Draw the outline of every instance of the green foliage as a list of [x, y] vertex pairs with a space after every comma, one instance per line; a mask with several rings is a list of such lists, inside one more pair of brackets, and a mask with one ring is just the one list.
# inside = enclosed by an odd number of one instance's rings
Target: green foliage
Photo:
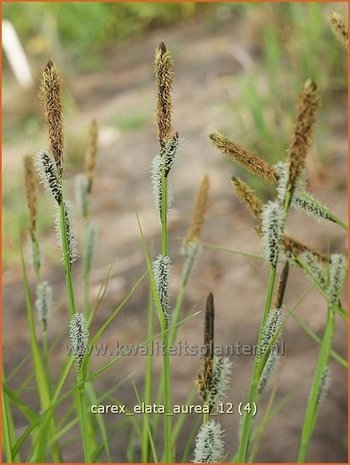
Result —
[[114, 3], [92, 2], [87, 4], [74, 2], [68, 3], [39, 3], [17, 3], [4, 5], [4, 17], [12, 22], [27, 46], [36, 49], [41, 39], [49, 43], [41, 46], [48, 48], [58, 42], [63, 49], [75, 59], [74, 66], [83, 69], [95, 69], [100, 66], [102, 57], [100, 54], [107, 46], [112, 45], [117, 41], [137, 36], [154, 27], [172, 24], [192, 17], [199, 7], [193, 3], [180, 4], [150, 3]]

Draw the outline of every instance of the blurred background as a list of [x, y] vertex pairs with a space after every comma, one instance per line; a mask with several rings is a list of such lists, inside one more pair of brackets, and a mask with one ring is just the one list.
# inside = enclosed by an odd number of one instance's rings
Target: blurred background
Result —
[[[35, 153], [47, 145], [43, 116], [37, 96], [40, 76], [49, 58], [55, 62], [63, 77], [65, 140], [65, 171], [66, 189], [74, 200], [74, 178], [82, 169], [89, 124], [94, 117], [99, 124], [99, 151], [92, 206], [92, 220], [98, 227], [98, 246], [92, 275], [91, 298], [95, 296], [110, 266], [113, 273], [95, 325], [100, 324], [125, 295], [145, 267], [135, 213], [139, 213], [147, 240], [157, 251], [159, 236], [159, 220], [153, 204], [149, 173], [151, 160], [158, 150], [155, 125], [154, 50], [161, 40], [167, 44], [175, 61], [174, 94], [174, 126], [184, 138], [184, 146], [173, 174], [174, 206], [170, 214], [170, 253], [173, 258], [172, 296], [174, 301], [181, 278], [182, 260], [179, 249], [189, 223], [196, 190], [202, 176], [207, 173], [211, 181], [210, 203], [203, 235], [204, 242], [242, 252], [263, 253], [249, 217], [232, 194], [229, 179], [234, 174], [241, 176], [265, 198], [273, 194], [262, 182], [237, 168], [213, 147], [207, 135], [216, 128], [272, 162], [284, 159], [292, 130], [297, 96], [307, 78], [315, 78], [322, 90], [322, 106], [319, 112], [315, 141], [308, 157], [309, 190], [327, 204], [336, 215], [346, 220], [347, 88], [346, 52], [331, 33], [326, 14], [333, 10], [347, 19], [346, 3], [218, 3], [214, 4], [176, 3], [39, 3], [4, 3], [3, 16], [14, 28], [25, 53], [28, 69], [17, 77], [5, 52], [3, 59], [3, 162], [4, 358], [5, 370], [10, 371], [28, 354], [29, 337], [25, 315], [19, 255], [19, 239], [26, 229], [28, 218], [23, 186], [23, 155]], [[209, 290], [214, 292], [216, 303], [216, 343], [255, 343], [263, 305], [268, 266], [256, 261], [204, 247], [186, 296], [183, 316], [202, 309]], [[277, 400], [292, 391], [291, 399], [267, 427], [258, 461], [295, 461], [311, 378], [318, 351], [317, 346], [290, 317], [286, 323], [284, 338], [286, 350], [278, 379]], [[347, 391], [345, 370], [331, 361], [332, 383], [328, 397], [322, 406], [310, 453], [310, 461], [346, 462]], [[53, 229], [53, 208], [50, 200], [44, 192], [40, 197], [40, 239], [45, 259], [45, 276], [54, 286], [56, 306], [49, 324], [49, 337], [52, 342], [60, 333], [67, 342], [68, 311], [64, 296], [64, 276]], [[137, 343], [144, 341], [148, 286], [144, 284], [102, 339], [104, 343]], [[346, 235], [333, 224], [319, 224], [301, 214], [292, 213], [287, 231], [314, 248], [345, 253]], [[178, 357], [173, 363], [173, 402], [184, 403], [201, 367], [199, 357]], [[141, 390], [145, 360], [141, 357], [129, 357], [99, 379], [98, 386], [103, 391], [131, 374]], [[312, 290], [295, 310], [318, 335], [322, 336], [326, 315], [325, 301]], [[252, 365], [249, 356], [235, 357], [230, 400], [237, 403], [246, 398]], [[292, 269], [286, 299], [287, 308], [294, 307], [311, 287], [300, 271]], [[202, 318], [200, 314], [181, 329], [178, 339], [193, 344], [202, 344]], [[131, 433], [127, 424], [113, 438], [113, 460], [129, 460], [125, 445]], [[222, 417], [229, 454], [235, 450], [239, 419], [237, 414]], [[197, 432], [199, 418], [189, 417], [182, 431], [177, 449], [179, 461], [189, 432]], [[339, 319], [333, 348], [346, 357], [347, 337], [345, 325]], [[131, 405], [137, 402], [129, 382], [118, 388], [118, 399]], [[52, 370], [57, 373], [66, 355], [59, 344], [52, 355]], [[80, 460], [80, 450], [66, 438], [66, 461]], [[32, 368], [27, 361], [10, 385], [15, 388]], [[38, 406], [36, 394], [30, 384], [23, 397], [34, 407]], [[73, 266], [78, 296], [80, 288], [80, 262]], [[19, 412], [15, 412], [16, 425], [20, 431], [26, 422]], [[159, 375], [161, 361], [155, 360], [155, 381]], [[92, 362], [96, 368], [107, 362], [100, 357]], [[105, 419], [115, 433], [113, 415]], [[77, 217], [76, 234], [79, 241], [79, 221]]]

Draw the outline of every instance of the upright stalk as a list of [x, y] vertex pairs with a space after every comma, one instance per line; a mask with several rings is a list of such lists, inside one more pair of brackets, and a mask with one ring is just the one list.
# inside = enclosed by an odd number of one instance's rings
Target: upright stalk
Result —
[[[164, 421], [164, 445], [165, 463], [172, 463], [172, 444], [171, 431], [172, 427], [171, 422], [171, 399], [170, 376], [169, 342], [169, 332], [167, 327], [164, 327], [162, 336], [163, 342], [163, 373], [164, 395], [164, 404], [165, 408]], [[161, 253], [164, 257], [168, 255], [167, 207], [168, 207], [167, 192], [167, 179], [165, 175], [165, 164], [163, 164], [161, 184], [162, 190], [161, 228]]]
[[[145, 380], [144, 395], [144, 401], [146, 405], [150, 404], [151, 400], [152, 384], [152, 371], [153, 365], [152, 356], [149, 350], [149, 344], [147, 347], [148, 352], [146, 358]], [[149, 459], [149, 420], [145, 414], [143, 420], [142, 443], [142, 462], [147, 463]], [[153, 323], [154, 319], [153, 314], [153, 302], [152, 293], [149, 292], [148, 316], [147, 327], [147, 340], [152, 340], [153, 334]]]
[[[252, 422], [252, 416], [250, 412], [245, 415], [241, 433], [241, 437], [237, 459], [237, 463], [245, 463], [249, 444], [249, 440], [251, 432]], [[269, 278], [265, 301], [263, 316], [260, 327], [258, 337], [258, 347], [260, 343], [264, 326], [271, 307], [276, 275], [276, 267], [270, 266]], [[258, 363], [258, 359], [255, 355], [253, 370], [253, 375], [248, 397], [248, 404], [251, 406], [255, 401], [257, 394], [259, 380]]]
[[77, 375], [77, 385], [81, 385], [77, 389], [76, 394], [76, 398], [78, 414], [83, 446], [84, 462], [87, 463], [91, 463], [92, 459], [89, 445], [90, 443], [88, 435], [88, 424], [87, 411], [84, 407], [84, 403], [85, 391], [84, 384], [79, 384], [84, 380], [82, 375]]
[[322, 381], [322, 376], [327, 366], [331, 348], [334, 330], [335, 316], [333, 309], [329, 307], [327, 317], [327, 324], [322, 342], [313, 380], [304, 419], [301, 437], [301, 441], [297, 461], [299, 463], [303, 463], [305, 462], [309, 444], [315, 424], [315, 420], [317, 413], [319, 399]]
[[73, 283], [72, 279], [71, 266], [69, 252], [67, 233], [66, 216], [64, 201], [62, 200], [59, 207], [60, 209], [61, 236], [62, 246], [64, 265], [66, 285], [66, 289], [69, 308], [71, 318], [76, 312], [75, 301]]

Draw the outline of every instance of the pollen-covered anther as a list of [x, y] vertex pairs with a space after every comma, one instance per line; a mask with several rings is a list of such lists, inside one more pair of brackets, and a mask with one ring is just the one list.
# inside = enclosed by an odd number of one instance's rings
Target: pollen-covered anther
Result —
[[89, 339], [89, 334], [88, 323], [86, 318], [84, 314], [80, 313], [75, 313], [70, 322], [70, 327], [69, 334], [71, 346], [75, 362], [77, 372], [80, 372], [86, 352], [88, 347]]
[[63, 241], [66, 240], [67, 248], [67, 253], [70, 265], [79, 257], [77, 250], [76, 241], [73, 231], [73, 222], [74, 216], [73, 203], [69, 200], [64, 200], [64, 212], [65, 230], [65, 234], [64, 232], [61, 217], [60, 207], [56, 206], [56, 211], [55, 226], [57, 234], [57, 239], [61, 248], [63, 254], [64, 252]]
[[223, 438], [224, 432], [222, 429], [220, 424], [215, 422], [214, 420], [210, 420], [202, 425], [197, 436], [195, 445], [194, 458], [193, 463], [219, 463], [222, 461], [224, 454], [224, 443]]
[[159, 298], [165, 321], [168, 326], [169, 320], [169, 293], [170, 271], [171, 264], [169, 256], [164, 256], [160, 254], [156, 259], [153, 264], [153, 268], [154, 276]]
[[50, 155], [46, 151], [42, 151], [37, 154], [35, 160], [35, 165], [40, 178], [45, 187], [48, 192], [52, 194], [57, 203], [60, 204], [62, 200], [62, 185], [57, 173], [57, 168], [55, 164]]
[[276, 267], [279, 254], [280, 242], [283, 234], [284, 216], [285, 218], [284, 212], [280, 204], [276, 201], [270, 201], [263, 207], [262, 220], [262, 233], [264, 242], [265, 254], [266, 259], [270, 262], [271, 266]]
[[52, 288], [46, 280], [42, 282], [38, 283], [36, 290], [36, 300], [35, 304], [38, 314], [38, 318], [42, 325], [43, 330], [46, 331], [47, 327], [48, 319], [51, 312], [53, 296], [52, 298]]

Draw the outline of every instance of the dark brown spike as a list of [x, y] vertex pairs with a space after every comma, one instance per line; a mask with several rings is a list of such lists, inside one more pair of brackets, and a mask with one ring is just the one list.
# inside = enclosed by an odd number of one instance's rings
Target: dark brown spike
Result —
[[279, 309], [282, 307], [284, 299], [285, 291], [286, 289], [289, 272], [289, 261], [287, 260], [282, 270], [277, 289], [277, 290], [274, 308]]

